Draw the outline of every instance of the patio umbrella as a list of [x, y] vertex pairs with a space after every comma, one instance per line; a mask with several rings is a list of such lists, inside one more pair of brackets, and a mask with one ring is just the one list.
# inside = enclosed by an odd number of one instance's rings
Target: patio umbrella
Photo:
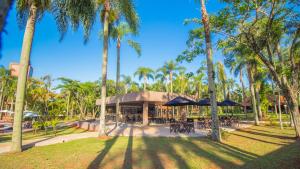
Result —
[[[238, 107], [242, 107], [244, 106], [240, 104], [231, 100], [227, 99], [225, 100], [221, 102], [220, 102], [219, 106], [226, 106], [227, 108], [227, 114], [228, 112], [228, 108], [229, 106], [233, 107], [240, 106]], [[232, 117], [233, 115], [233, 110], [231, 113]]]
[[[210, 100], [209, 98], [204, 98], [206, 99], [203, 99], [197, 102], [197, 105], [200, 106], [210, 106], [211, 105]], [[217, 102], [217, 106], [221, 105], [219, 104], [221, 103]]]
[[163, 105], [166, 106], [183, 106], [192, 105], [196, 105], [198, 104], [194, 101], [190, 99], [183, 97], [179, 96], [175, 98], [168, 102]]
[[228, 99], [225, 100], [219, 103], [219, 106], [241, 106], [242, 108], [242, 105], [238, 103]]

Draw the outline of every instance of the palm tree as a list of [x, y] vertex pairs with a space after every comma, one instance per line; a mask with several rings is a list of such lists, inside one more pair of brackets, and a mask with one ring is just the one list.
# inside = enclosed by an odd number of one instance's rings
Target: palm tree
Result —
[[5, 90], [3, 89], [7, 89], [9, 86], [8, 87], [9, 75], [9, 70], [7, 70], [3, 67], [0, 67], [0, 82], [1, 80], [0, 87], [1, 85], [0, 92], [0, 110], [2, 110], [2, 107], [4, 102], [5, 94]]
[[205, 75], [204, 74], [202, 71], [198, 71], [196, 72], [198, 73], [193, 76], [191, 77], [193, 78], [192, 83], [194, 87], [196, 93], [196, 97], [197, 99], [201, 98], [202, 90], [203, 92], [202, 86], [203, 88], [203, 82], [202, 82]]
[[217, 75], [218, 79], [221, 83], [223, 91], [224, 100], [227, 99], [226, 89], [227, 83], [226, 83], [227, 81], [225, 69], [223, 64], [219, 61], [218, 63], [217, 61], [217, 68], [218, 72]]
[[[35, 29], [36, 22], [42, 17], [44, 12], [50, 10], [54, 15], [62, 38], [64, 34], [67, 30], [68, 24], [68, 20], [70, 20], [74, 28], [77, 29], [80, 22], [83, 22], [86, 38], [89, 32], [91, 24], [90, 24], [93, 19], [94, 15], [90, 15], [90, 11], [94, 10], [94, 5], [87, 5], [88, 3], [84, 0], [73, 2], [75, 1], [69, 0], [65, 1], [55, 0], [53, 2], [49, 0], [17, 0], [18, 21], [22, 21], [27, 20], [24, 34], [21, 55], [20, 60], [20, 64], [17, 87], [15, 111], [11, 151], [14, 152], [18, 152], [22, 151], [21, 147], [22, 143], [22, 115], [24, 107], [25, 93], [28, 70], [32, 45]], [[83, 1], [85, 8], [80, 7], [79, 3], [83, 3], [81, 2]]]
[[177, 63], [172, 60], [169, 61], [164, 63], [164, 66], [161, 68], [159, 69], [165, 69], [163, 70], [159, 70], [162, 71], [166, 71], [168, 73], [170, 86], [170, 92], [172, 96], [173, 92], [173, 76], [175, 71], [183, 70], [184, 68], [180, 66], [178, 66], [178, 63]]
[[168, 81], [168, 77], [169, 73], [168, 73], [166, 68], [165, 67], [161, 67], [163, 68], [160, 68], [156, 70], [155, 79], [159, 80], [161, 83], [165, 84], [165, 91], [168, 92], [169, 92]]
[[[14, 120], [12, 137], [12, 141], [11, 152], [22, 152], [22, 116], [24, 107], [25, 93], [27, 77], [31, 50], [33, 38], [35, 30], [35, 26], [38, 15], [42, 13], [50, 8], [50, 1], [43, 1], [43, 3], [37, 3], [33, 1], [19, 0], [17, 2], [17, 7], [21, 17], [28, 15], [27, 20], [23, 41], [20, 63], [19, 73], [17, 87], [16, 100]], [[26, 18], [21, 18], [24, 19]]]
[[109, 25], [111, 24], [118, 18], [124, 17], [130, 28], [132, 32], [137, 32], [138, 26], [138, 17], [135, 11], [135, 9], [132, 1], [130, 0], [105, 0], [103, 1], [98, 1], [99, 5], [103, 5], [102, 14], [103, 17], [101, 19], [103, 22], [103, 43], [102, 64], [102, 68], [101, 99], [101, 111], [100, 118], [99, 135], [105, 135], [105, 113], [106, 107], [105, 103], [106, 99], [106, 91], [107, 69], [108, 51], [109, 29]]
[[185, 92], [187, 88], [189, 83], [189, 79], [187, 75], [184, 70], [180, 70], [182, 71], [179, 71], [178, 76], [177, 73], [175, 77], [176, 77], [175, 83], [176, 81], [176, 86], [180, 89], [178, 90], [180, 94], [185, 94]]
[[122, 75], [123, 81], [125, 85], [125, 93], [127, 94], [130, 87], [133, 83], [133, 81], [131, 77], [131, 76]]
[[248, 63], [247, 65], [247, 69], [249, 81], [250, 90], [252, 102], [252, 108], [254, 112], [255, 124], [255, 125], [259, 125], [259, 121], [258, 117], [257, 106], [255, 94], [254, 82], [253, 71], [252, 65]]
[[[66, 114], [68, 118], [70, 114], [70, 107], [72, 100], [76, 97], [75, 93], [76, 93], [77, 82], [71, 79], [63, 77], [61, 77], [57, 79], [61, 81], [61, 85], [60, 83], [55, 89], [61, 89], [63, 93], [64, 92], [65, 92], [67, 96], [66, 99], [65, 104], [66, 102]], [[71, 118], [73, 118], [73, 112], [71, 112]]]
[[209, 89], [211, 104], [212, 125], [212, 139], [217, 141], [221, 141], [221, 135], [219, 125], [219, 121], [217, 111], [216, 92], [215, 88], [214, 75], [213, 63], [212, 52], [212, 46], [210, 34], [209, 18], [206, 8], [204, 0], [201, 0], [202, 24], [203, 23], [205, 35], [206, 48], [207, 60], [208, 77]]
[[5, 32], [5, 29], [4, 29], [7, 17], [10, 9], [13, 3], [13, 0], [1, 0], [0, 3], [0, 50], [1, 52], [2, 42], [2, 32]]
[[[120, 63], [121, 43], [123, 39], [126, 36], [130, 34], [135, 34], [137, 33], [132, 31], [127, 23], [121, 22], [123, 23], [118, 24], [116, 27], [112, 28], [111, 33], [112, 37], [117, 40], [117, 64], [116, 83], [116, 91], [118, 96], [120, 93], [120, 83], [119, 85], [120, 79]], [[134, 48], [138, 55], [139, 56], [141, 56], [141, 49], [140, 44], [134, 41], [130, 40], [127, 40], [128, 44], [133, 48]], [[116, 104], [116, 124], [118, 124], [119, 110], [120, 110], [119, 105], [119, 103], [120, 101], [118, 97]], [[135, 23], [138, 24], [138, 22]]]
[[139, 67], [135, 73], [134, 72], [134, 76], [138, 76], [140, 81], [142, 78], [143, 80], [143, 90], [146, 91], [147, 85], [147, 81], [150, 79], [154, 80], [154, 72], [151, 68], [145, 67]]

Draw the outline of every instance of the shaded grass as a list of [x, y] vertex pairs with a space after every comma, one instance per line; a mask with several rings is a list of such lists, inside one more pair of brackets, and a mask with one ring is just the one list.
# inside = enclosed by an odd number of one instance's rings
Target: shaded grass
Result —
[[[38, 130], [36, 134], [32, 131], [24, 132], [23, 135], [23, 140], [37, 139], [44, 138], [54, 137], [55, 135], [54, 131], [51, 128], [46, 134], [46, 132], [42, 130]], [[61, 127], [63, 128], [57, 129], [56, 134], [56, 136], [71, 134], [77, 133], [81, 133], [86, 131], [86, 130], [78, 128], [70, 127]], [[11, 138], [12, 134], [1, 134], [0, 137], [0, 143], [3, 142], [11, 141]]]
[[21, 153], [0, 155], [0, 168], [252, 168], [299, 168], [300, 160], [300, 141], [296, 141], [294, 137], [294, 130], [290, 128], [282, 130], [276, 127], [262, 126], [253, 126], [253, 127], [233, 132], [229, 136], [227, 140], [222, 143], [214, 142], [206, 138], [185, 138], [147, 137], [122, 137], [104, 138], [100, 139], [96, 138], [83, 139], [60, 144], [32, 148]]

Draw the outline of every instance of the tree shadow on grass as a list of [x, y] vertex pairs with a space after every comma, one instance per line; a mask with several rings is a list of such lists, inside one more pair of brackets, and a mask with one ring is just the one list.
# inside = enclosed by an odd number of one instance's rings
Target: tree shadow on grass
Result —
[[268, 144], [281, 145], [286, 145], [286, 143], [277, 143], [264, 140], [252, 137], [247, 136], [240, 134], [235, 133], [231, 133], [231, 135], [235, 135], [241, 137], [242, 137], [253, 140], [261, 142]]
[[283, 136], [279, 134], [275, 135], [277, 134], [267, 134], [260, 131], [261, 132], [253, 131], [253, 129], [248, 129], [246, 130], [239, 130], [240, 132], [244, 132], [249, 133], [255, 135], [257, 135], [269, 137], [281, 139], [293, 139], [296, 137], [294, 136]]
[[[190, 168], [188, 164], [184, 158], [179, 154], [176, 151], [174, 147], [177, 141], [176, 142], [176, 138], [171, 138], [157, 137], [153, 138], [149, 137], [145, 137], [144, 140], [149, 149], [152, 147], [156, 147], [155, 152], [162, 152], [166, 154], [176, 161], [176, 163], [178, 168]], [[162, 140], [163, 140], [163, 142], [159, 141]], [[185, 148], [184, 146], [183, 148]], [[160, 144], [162, 145], [159, 145]]]
[[300, 168], [300, 148], [299, 150], [300, 145], [300, 141], [296, 141], [292, 143], [272, 152], [260, 157], [247, 162], [243, 165], [237, 168], [245, 168], [249, 169], [260, 168], [274, 168], [295, 169]]
[[213, 151], [207, 150], [194, 143], [195, 140], [196, 141], [200, 141], [200, 144], [205, 141], [205, 143], [207, 143], [218, 149], [218, 153], [219, 152], [221, 151], [222, 153], [227, 155], [233, 157], [243, 160], [247, 160], [250, 158], [249, 155], [246, 155], [238, 151], [234, 151], [226, 149], [222, 144], [219, 144], [215, 142], [213, 142], [207, 139], [201, 139], [199, 140], [193, 139], [194, 141], [193, 141], [190, 139], [186, 140], [183, 140], [175, 144], [183, 144], [187, 152], [192, 152], [196, 155], [203, 158], [208, 160], [212, 162], [217, 166], [221, 168], [236, 168], [238, 165], [218, 155]]
[[133, 127], [131, 127], [130, 130], [130, 134], [128, 140], [128, 142], [126, 150], [124, 159], [123, 166], [122, 168], [125, 169], [132, 169], [132, 155], [133, 139]]
[[213, 147], [218, 147], [219, 151], [232, 157], [239, 159], [243, 161], [247, 161], [252, 160], [259, 157], [258, 155], [250, 152], [245, 151], [236, 147], [235, 147], [225, 144], [217, 142], [209, 141], [206, 143], [210, 145]]
[[119, 136], [119, 134], [123, 132], [126, 128], [120, 128], [122, 129], [118, 130], [116, 134], [113, 138], [106, 141], [105, 140], [105, 145], [103, 149], [102, 149], [100, 154], [98, 154], [96, 158], [91, 162], [87, 168], [90, 169], [95, 169], [100, 167], [100, 165], [112, 147], [116, 142]]

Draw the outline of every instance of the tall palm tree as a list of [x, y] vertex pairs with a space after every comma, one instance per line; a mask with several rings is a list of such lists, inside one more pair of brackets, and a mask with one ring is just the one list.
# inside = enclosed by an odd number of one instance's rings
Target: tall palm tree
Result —
[[[125, 38], [127, 35], [132, 34], [136, 34], [136, 32], [133, 32], [130, 28], [128, 24], [124, 22], [120, 22], [122, 23], [118, 23], [118, 24], [116, 27], [112, 28], [111, 33], [112, 37], [117, 40], [117, 63], [116, 82], [116, 92], [118, 96], [120, 93], [120, 61], [121, 47], [121, 43], [124, 37]], [[128, 40], [128, 45], [130, 45], [135, 50], [139, 57], [140, 55], [141, 57], [141, 49], [140, 44], [134, 41], [130, 40]], [[118, 97], [116, 104], [116, 124], [118, 124], [118, 119], [120, 111], [119, 104], [120, 101]], [[138, 22], [135, 23], [138, 24]]]
[[[7, 17], [10, 9], [13, 3], [13, 0], [1, 0], [0, 3], [0, 51], [1, 51], [2, 43], [2, 33], [5, 32], [5, 29], [4, 29]], [[1, 54], [0, 52], [0, 57], [1, 55]]]
[[221, 135], [219, 125], [219, 121], [217, 111], [216, 92], [215, 88], [214, 75], [213, 63], [212, 52], [212, 45], [211, 41], [210, 32], [209, 18], [206, 8], [204, 0], [201, 0], [201, 4], [202, 22], [204, 27], [206, 47], [207, 61], [208, 77], [209, 89], [211, 104], [212, 125], [212, 139], [217, 141], [221, 141]]
[[33, 38], [35, 30], [35, 25], [37, 20], [38, 14], [42, 14], [42, 13], [50, 8], [50, 0], [40, 1], [36, 1], [18, 0], [17, 3], [17, 8], [21, 19], [26, 19], [25, 16], [27, 16], [27, 21], [23, 41], [22, 49], [21, 53], [19, 73], [17, 87], [16, 100], [14, 120], [12, 137], [12, 141], [11, 152], [22, 152], [22, 116], [24, 107], [25, 93], [30, 57], [31, 50]]
[[[164, 69], [167, 73], [168, 73], [170, 86], [170, 92], [172, 96], [173, 93], [173, 80], [174, 72], [177, 71], [185, 69], [177, 64], [179, 63], [172, 61], [174, 60], [170, 60], [170, 61], [164, 63], [163, 67], [159, 69]], [[160, 70], [162, 71], [164, 70]]]
[[101, 111], [100, 118], [99, 135], [105, 135], [105, 115], [106, 107], [105, 103], [106, 99], [106, 92], [107, 70], [108, 51], [109, 29], [109, 25], [111, 24], [118, 18], [124, 17], [130, 28], [132, 32], [137, 32], [138, 26], [138, 17], [135, 11], [134, 3], [130, 0], [106, 0], [102, 1], [98, 1], [99, 5], [103, 6], [101, 17], [102, 15], [101, 21], [103, 21], [103, 42], [102, 63], [102, 68], [101, 99]]
[[134, 72], [134, 76], [138, 76], [140, 81], [142, 78], [143, 80], [143, 90], [146, 91], [147, 85], [148, 80], [150, 79], [154, 80], [154, 72], [151, 68], [145, 67], [139, 67], [135, 73]]
[[[32, 45], [35, 29], [36, 23], [40, 17], [42, 17], [44, 12], [51, 10], [55, 18], [62, 37], [67, 30], [68, 20], [70, 20], [74, 28], [78, 27], [80, 20], [84, 24], [85, 34], [87, 35], [90, 29], [91, 24], [86, 24], [91, 22], [85, 22], [88, 21], [92, 21], [93, 15], [90, 17], [86, 17], [86, 10], [87, 11], [95, 10], [93, 6], [86, 5], [89, 3], [84, 2], [86, 7], [84, 8], [78, 8], [78, 3], [85, 1], [81, 0], [75, 2], [71, 0], [62, 1], [58, 0], [54, 0], [52, 5], [51, 0], [17, 0], [17, 8], [20, 24], [24, 22], [21, 21], [27, 20], [26, 23], [24, 35], [20, 60], [20, 65], [17, 85], [16, 100], [14, 122], [12, 138], [11, 152], [18, 152], [22, 151], [22, 115], [24, 107], [25, 93], [28, 70]], [[79, 11], [76, 9], [82, 9]], [[85, 17], [81, 17], [84, 15]]]
[[252, 107], [254, 114], [255, 121], [255, 125], [259, 125], [259, 121], [257, 109], [257, 104], [255, 94], [254, 82], [253, 71], [252, 65], [248, 63], [247, 65], [247, 69], [249, 81], [250, 91], [251, 95]]

